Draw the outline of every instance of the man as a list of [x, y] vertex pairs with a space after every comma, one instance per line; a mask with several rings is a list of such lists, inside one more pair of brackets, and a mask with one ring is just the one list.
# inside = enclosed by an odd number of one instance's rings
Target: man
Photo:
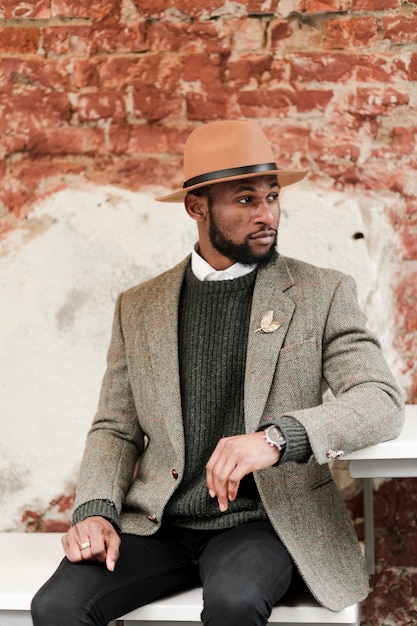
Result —
[[[35, 626], [100, 625], [159, 597], [203, 582], [204, 603], [201, 622], [210, 626], [266, 625], [272, 606], [281, 599], [299, 574], [320, 603], [336, 611], [365, 598], [369, 588], [358, 543], [343, 502], [329, 472], [328, 461], [399, 434], [403, 419], [403, 403], [397, 386], [357, 304], [353, 280], [347, 276], [276, 255], [276, 241], [280, 215], [279, 188], [302, 179], [307, 171], [278, 169], [270, 145], [258, 124], [250, 121], [208, 123], [192, 132], [184, 149], [184, 188], [158, 200], [185, 202], [185, 208], [198, 227], [198, 242], [191, 256], [167, 272], [119, 296], [98, 412], [88, 436], [77, 492], [72, 527], [62, 539], [66, 557], [51, 580], [36, 595], [31, 609]], [[321, 396], [327, 386], [334, 398], [324, 403]]]

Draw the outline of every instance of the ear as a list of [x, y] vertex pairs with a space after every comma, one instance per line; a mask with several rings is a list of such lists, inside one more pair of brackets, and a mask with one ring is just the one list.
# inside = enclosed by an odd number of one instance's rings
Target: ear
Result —
[[198, 222], [203, 222], [206, 218], [208, 210], [208, 198], [201, 196], [197, 196], [191, 192], [186, 195], [184, 202], [185, 206], [187, 212], [190, 217]]

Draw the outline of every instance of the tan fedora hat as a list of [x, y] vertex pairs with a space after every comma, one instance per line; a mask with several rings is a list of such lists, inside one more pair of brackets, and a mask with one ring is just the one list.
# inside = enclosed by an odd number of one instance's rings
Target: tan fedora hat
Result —
[[184, 181], [183, 188], [167, 195], [155, 199], [164, 202], [178, 202], [183, 201], [188, 192], [207, 185], [262, 175], [277, 175], [280, 186], [285, 186], [297, 182], [306, 176], [308, 170], [280, 170], [275, 161], [271, 146], [262, 129], [257, 122], [250, 120], [244, 121], [221, 121], [209, 123], [201, 126], [192, 131], [186, 142], [184, 150]]

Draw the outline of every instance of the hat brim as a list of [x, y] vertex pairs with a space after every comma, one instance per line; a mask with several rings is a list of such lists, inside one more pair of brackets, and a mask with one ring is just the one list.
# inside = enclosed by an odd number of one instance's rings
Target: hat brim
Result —
[[276, 175], [277, 176], [280, 187], [282, 187], [290, 185], [300, 181], [307, 175], [309, 169], [297, 170], [283, 170], [275, 169], [272, 170], [255, 173], [242, 174], [234, 176], [220, 178], [196, 184], [186, 188], [182, 188], [165, 196], [155, 198], [155, 200], [162, 202], [182, 202], [188, 193], [199, 188], [224, 182], [255, 177]]

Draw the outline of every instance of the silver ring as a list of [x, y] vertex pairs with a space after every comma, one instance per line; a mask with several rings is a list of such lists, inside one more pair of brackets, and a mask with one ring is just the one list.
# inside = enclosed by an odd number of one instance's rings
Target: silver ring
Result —
[[80, 545], [79, 547], [81, 551], [91, 547], [91, 543], [90, 542], [86, 542], [81, 544]]

